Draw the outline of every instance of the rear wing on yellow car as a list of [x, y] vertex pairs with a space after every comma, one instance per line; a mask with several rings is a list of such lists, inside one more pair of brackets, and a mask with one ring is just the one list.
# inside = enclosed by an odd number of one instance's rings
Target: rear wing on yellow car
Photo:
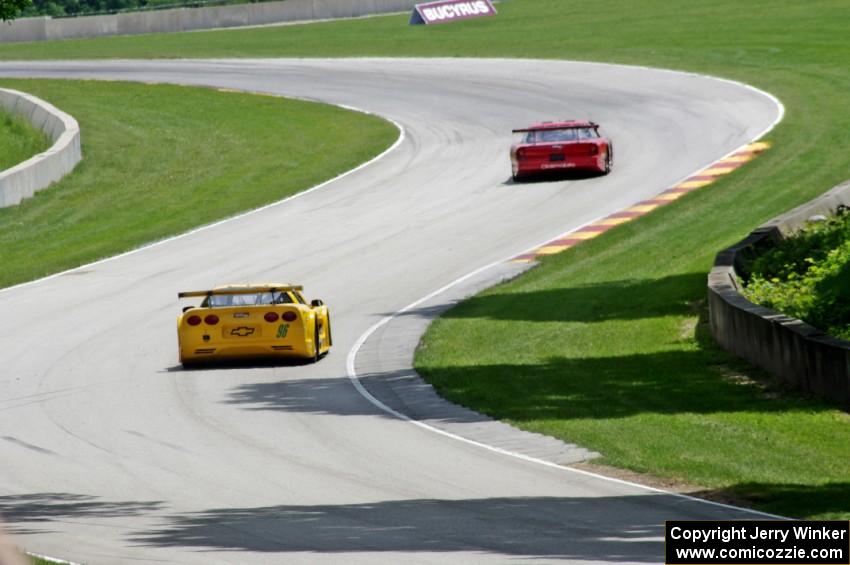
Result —
[[303, 286], [299, 285], [275, 285], [261, 286], [242, 287], [232, 287], [219, 288], [211, 290], [196, 291], [178, 292], [178, 298], [201, 297], [205, 297], [215, 295], [231, 295], [254, 294], [265, 292], [276, 292], [303, 291]]

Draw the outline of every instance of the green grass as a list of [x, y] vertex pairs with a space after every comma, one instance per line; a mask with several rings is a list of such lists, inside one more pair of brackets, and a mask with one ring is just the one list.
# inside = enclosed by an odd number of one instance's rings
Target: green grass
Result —
[[40, 131], [36, 129], [25, 120], [19, 117], [11, 115], [0, 109], [0, 172], [13, 166], [49, 148], [51, 143], [48, 137]]
[[416, 365], [446, 396], [528, 428], [568, 439], [603, 452], [605, 463], [703, 485], [714, 495], [735, 499], [769, 511], [802, 517], [850, 517], [850, 422], [847, 415], [820, 402], [771, 391], [752, 383], [761, 374], [720, 352], [705, 334], [705, 276], [714, 254], [762, 222], [822, 192], [850, 176], [850, 64], [850, 14], [843, 0], [818, 0], [810, 2], [713, 0], [704, 2], [601, 0], [593, 5], [565, 0], [515, 0], [499, 4], [498, 17], [432, 27], [408, 27], [404, 16], [302, 26], [0, 46], [1, 59], [98, 58], [106, 57], [403, 56], [528, 57], [606, 61], [690, 70], [744, 81], [779, 95], [789, 111], [785, 121], [770, 136], [776, 147], [759, 159], [721, 181], [643, 219], [544, 262], [534, 273], [491, 291], [448, 313], [427, 335]]
[[842, 0], [815, 0], [807, 2], [752, 0], [744, 4], [727, 0], [700, 2], [649, 0], [630, 2], [623, 0], [600, 0], [591, 7], [574, 0], [512, 0], [498, 4], [499, 16], [435, 26], [407, 26], [409, 15], [403, 15], [302, 25], [176, 34], [157, 34], [0, 45], [1, 59], [64, 59], [216, 57], [257, 57], [440, 56], [573, 58], [656, 64], [692, 68], [704, 62], [714, 62], [725, 68], [787, 67], [799, 61], [815, 59], [838, 67], [850, 57], [850, 50], [842, 39], [850, 17]]
[[378, 118], [315, 103], [248, 94], [224, 93], [209, 89], [110, 82], [0, 79], [0, 85], [32, 93], [74, 116], [81, 125], [84, 158], [77, 168], [58, 184], [15, 207], [0, 209], [0, 288], [68, 268], [150, 242], [235, 213], [281, 199], [352, 168], [383, 150], [398, 137], [394, 126]]
[[[809, 517], [847, 517], [850, 506], [850, 476], [847, 446], [850, 442], [850, 416], [818, 402], [764, 388], [751, 379], [760, 375], [716, 349], [707, 333], [705, 302], [705, 273], [694, 268], [672, 271], [664, 262], [664, 236], [698, 237], [699, 226], [667, 230], [665, 224], [687, 222], [671, 209], [554, 258], [516, 281], [485, 292], [450, 311], [431, 328], [417, 354], [416, 367], [444, 396], [527, 429], [578, 443], [603, 453], [602, 463], [701, 485], [706, 496], [744, 503], [781, 514]], [[685, 217], [698, 223], [698, 212]]]

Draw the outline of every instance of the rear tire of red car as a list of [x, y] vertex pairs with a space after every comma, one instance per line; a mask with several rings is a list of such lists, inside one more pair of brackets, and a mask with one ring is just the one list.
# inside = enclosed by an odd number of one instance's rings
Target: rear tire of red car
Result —
[[606, 154], [605, 159], [605, 163], [603, 173], [607, 175], [611, 172], [613, 164], [613, 161], [612, 156], [610, 151], [609, 150]]

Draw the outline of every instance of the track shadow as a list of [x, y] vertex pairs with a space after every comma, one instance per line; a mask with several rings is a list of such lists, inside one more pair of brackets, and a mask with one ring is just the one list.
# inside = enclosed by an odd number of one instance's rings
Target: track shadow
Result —
[[355, 504], [301, 506], [287, 505], [252, 508], [227, 508], [173, 516], [160, 528], [135, 534], [130, 541], [141, 546], [209, 548], [236, 551], [277, 552], [470, 552], [512, 556], [637, 563], [658, 562], [663, 552], [663, 513], [653, 509], [651, 498], [673, 513], [672, 497], [658, 495], [588, 498], [528, 497], [453, 500], [422, 499]]
[[[692, 296], [704, 293], [706, 273], [689, 273], [652, 280], [621, 280], [589, 285], [580, 285], [550, 290], [528, 292], [485, 294], [472, 297], [444, 313], [444, 318], [473, 318], [549, 322], [555, 321], [576, 322], [595, 322], [618, 319], [627, 320], [693, 314]], [[442, 312], [443, 306], [430, 306], [405, 312], [399, 316], [418, 316], [431, 317]]]
[[[554, 357], [537, 364], [502, 364], [459, 366], [423, 369], [423, 376], [440, 391], [443, 386], [450, 387], [453, 401], [481, 412], [442, 417], [439, 404], [433, 407], [424, 400], [410, 406], [398, 399], [394, 381], [412, 379], [410, 371], [361, 374], [362, 385], [384, 403], [416, 419], [442, 418], [449, 423], [471, 423], [489, 420], [489, 415], [516, 422], [556, 419], [566, 420], [623, 418], [639, 414], [705, 414], [743, 412], [767, 413], [797, 411], [808, 413], [830, 409], [827, 405], [788, 393], [777, 396], [757, 383], [748, 384], [724, 379], [702, 368], [706, 357], [699, 352], [668, 351], [650, 354], [575, 359]], [[341, 376], [249, 383], [233, 387], [225, 402], [249, 410], [356, 416], [377, 416], [393, 418], [353, 392], [349, 378]]]
[[320, 414], [331, 414], [351, 416], [360, 415], [384, 415], [370, 403], [355, 393], [349, 379], [343, 375], [339, 377], [298, 379], [242, 384], [231, 389], [224, 403], [238, 405], [247, 410], [260, 411], [266, 410]]
[[[164, 368], [162, 372], [173, 373], [187, 372], [188, 373], [201, 372], [213, 370], [239, 370], [265, 368], [290, 367], [296, 367], [313, 364], [313, 359], [307, 359], [282, 357], [280, 358], [253, 358], [204, 361], [184, 366], [180, 364]], [[329, 353], [325, 353], [319, 360], [324, 359]]]
[[605, 174], [594, 171], [586, 170], [567, 169], [543, 172], [531, 175], [526, 175], [518, 179], [509, 176], [502, 184], [505, 185], [529, 185], [565, 181], [578, 181], [603, 177]]
[[[392, 419], [396, 417], [376, 407], [356, 392], [347, 376], [331, 378], [313, 378], [251, 383], [237, 386], [230, 390], [224, 402], [251, 411], [273, 411], [350, 416], [374, 416]], [[411, 369], [378, 373], [366, 373], [359, 375], [358, 380], [370, 393], [388, 406], [414, 419], [436, 420], [447, 423], [473, 423], [492, 420], [490, 418], [472, 411], [446, 409], [451, 405], [434, 394], [418, 396], [416, 403], [408, 404], [399, 397], [399, 387], [423, 387], [431, 391], [431, 387], [426, 385]]]
[[[850, 482], [834, 482], [818, 485], [805, 485], [801, 484], [748, 482], [737, 484], [727, 488], [701, 491], [693, 494], [697, 496], [728, 503], [739, 504], [743, 503], [752, 506], [757, 505], [764, 511], [785, 516], [794, 516], [817, 517], [817, 519], [846, 519], [850, 510]], [[844, 464], [850, 467], [850, 455]]]
[[765, 413], [798, 411], [802, 413], [829, 410], [827, 405], [789, 394], [780, 396], [762, 394], [758, 385], [724, 379], [717, 374], [703, 370], [708, 357], [700, 352], [665, 351], [656, 353], [590, 358], [553, 357], [541, 364], [502, 364], [438, 367], [428, 367], [420, 372], [439, 390], [449, 388], [454, 401], [482, 412], [515, 422], [553, 420], [599, 419], [621, 418], [641, 414], [653, 414], [757, 412]]
[[[76, 519], [103, 518], [133, 516], [144, 514], [161, 508], [163, 504], [157, 501], [140, 502], [136, 501], [100, 501], [97, 497], [84, 495], [65, 493], [35, 493], [31, 494], [0, 496], [0, 516], [5, 522], [9, 533], [20, 534], [35, 531], [23, 526], [25, 524], [39, 524]], [[37, 531], [44, 532], [40, 527]]]

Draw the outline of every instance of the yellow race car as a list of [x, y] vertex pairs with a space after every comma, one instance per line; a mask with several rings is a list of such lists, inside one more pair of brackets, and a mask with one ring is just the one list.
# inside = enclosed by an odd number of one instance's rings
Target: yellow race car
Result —
[[245, 284], [221, 286], [205, 291], [179, 292], [178, 298], [204, 297], [199, 306], [186, 306], [178, 318], [177, 327], [180, 362], [185, 366], [208, 360], [277, 357], [292, 357], [316, 360], [328, 352], [332, 344], [330, 321], [328, 309], [321, 300], [306, 301], [302, 293], [303, 287], [283, 284]]

